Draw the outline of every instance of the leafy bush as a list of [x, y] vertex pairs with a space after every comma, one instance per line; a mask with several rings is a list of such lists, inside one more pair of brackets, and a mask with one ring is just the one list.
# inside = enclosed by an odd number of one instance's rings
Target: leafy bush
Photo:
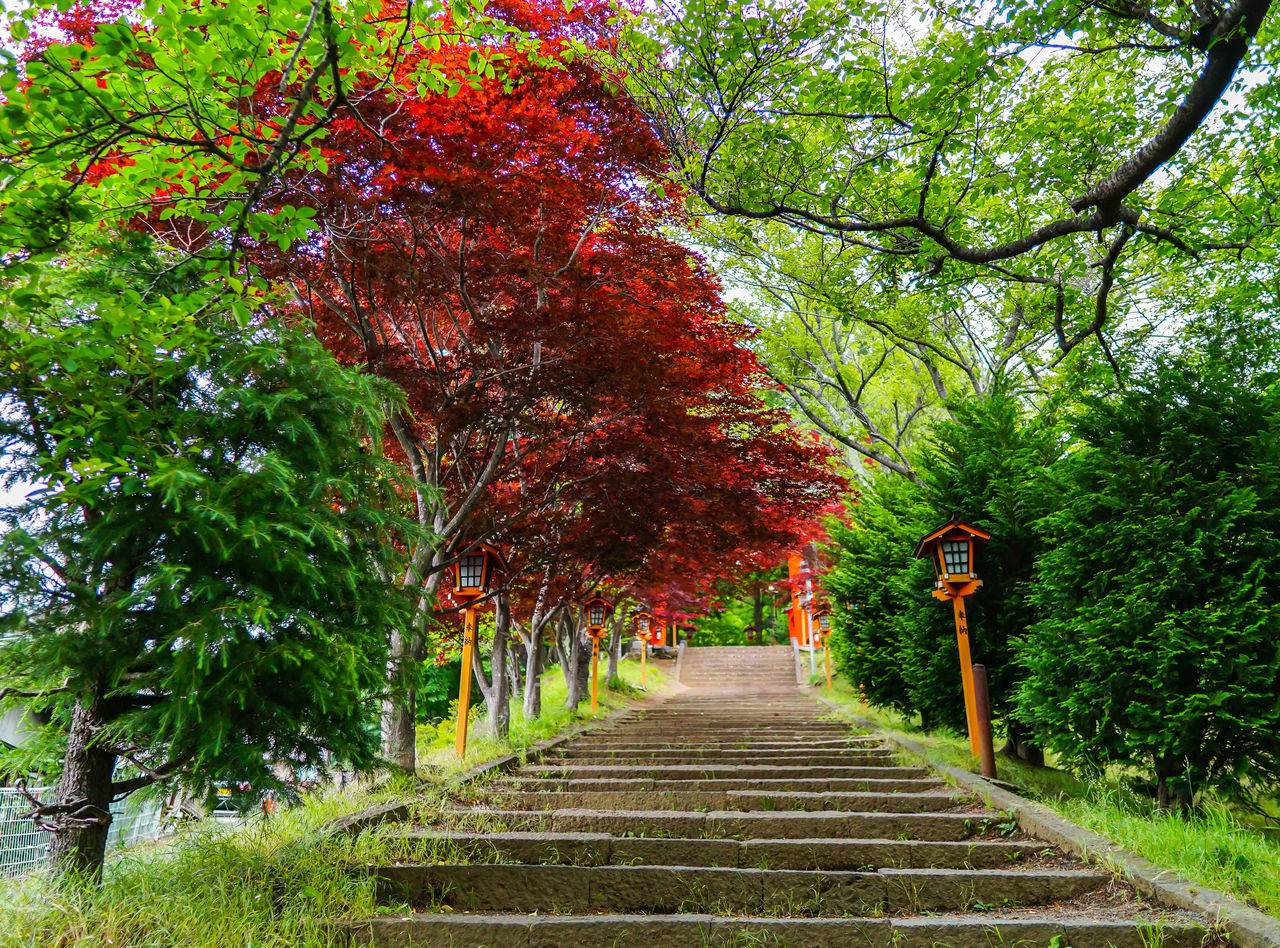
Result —
[[1075, 426], [1086, 446], [1061, 462], [1053, 478], [1062, 508], [1040, 523], [1047, 542], [1032, 589], [1040, 617], [1018, 649], [1026, 676], [1018, 693], [1018, 715], [1042, 741], [1078, 767], [1096, 769], [1116, 760], [1151, 768], [1161, 801], [1189, 802], [1197, 788], [1212, 787], [1239, 794], [1263, 786], [1280, 774], [1280, 661], [1277, 647], [1280, 601], [1274, 578], [1280, 568], [1280, 382], [1249, 371], [1253, 356], [1227, 354], [1197, 366], [1166, 359], [1130, 390], [1086, 405]]
[[1018, 673], [1011, 645], [1035, 617], [1028, 599], [1028, 581], [1041, 544], [1033, 524], [1053, 502], [1044, 487], [1043, 473], [1061, 454], [1063, 441], [1048, 412], [1033, 415], [1013, 387], [1002, 380], [983, 399], [958, 402], [950, 419], [935, 426], [925, 451], [920, 484], [896, 477], [879, 477], [850, 508], [851, 526], [832, 525], [838, 560], [827, 582], [840, 607], [832, 644], [837, 663], [850, 679], [863, 685], [872, 704], [922, 716], [926, 726], [966, 727], [951, 609], [931, 598], [933, 567], [912, 557], [919, 538], [954, 513], [994, 534], [978, 565], [984, 588], [967, 603], [974, 660], [987, 664], [994, 712], [1007, 714]]

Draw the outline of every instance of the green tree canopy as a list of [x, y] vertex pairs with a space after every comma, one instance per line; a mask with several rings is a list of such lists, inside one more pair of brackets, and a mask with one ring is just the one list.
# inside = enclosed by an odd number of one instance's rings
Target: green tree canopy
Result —
[[1116, 761], [1147, 768], [1158, 781], [1160, 800], [1186, 800], [1206, 786], [1241, 793], [1272, 785], [1280, 771], [1280, 662], [1280, 600], [1273, 581], [1280, 559], [1280, 396], [1272, 332], [1237, 321], [1199, 351], [1162, 357], [1129, 391], [1087, 401], [1074, 426], [1085, 446], [1061, 461], [1052, 477], [1062, 507], [1041, 521], [1044, 548], [1031, 589], [1039, 617], [1018, 649], [1025, 676], [1018, 695], [1018, 714], [1043, 743], [1077, 766], [1094, 769]]
[[411, 527], [394, 515], [397, 498], [378, 446], [387, 391], [337, 362], [302, 328], [281, 328], [276, 321], [243, 325], [216, 311], [194, 320], [184, 291], [201, 283], [201, 270], [170, 269], [140, 240], [117, 234], [106, 249], [79, 248], [79, 264], [48, 275], [65, 303], [7, 313], [0, 325], [0, 426], [7, 484], [26, 494], [0, 513], [0, 585], [4, 604], [0, 667], [9, 695], [52, 717], [24, 764], [62, 765], [56, 801], [36, 814], [53, 836], [53, 854], [64, 869], [94, 872], [101, 866], [109, 802], [152, 783], [178, 778], [200, 787], [227, 776], [270, 783], [272, 762], [325, 767], [334, 758], [363, 768], [375, 761], [376, 737], [367, 725], [380, 684], [387, 629], [404, 616], [384, 577], [395, 567], [392, 537]]

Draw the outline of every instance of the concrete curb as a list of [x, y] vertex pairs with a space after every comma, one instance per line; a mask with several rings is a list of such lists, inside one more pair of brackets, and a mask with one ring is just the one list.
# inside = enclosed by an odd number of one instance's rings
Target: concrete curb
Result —
[[1243, 948], [1280, 948], [1280, 919], [1265, 914], [1224, 893], [1190, 883], [1169, 870], [1162, 869], [1093, 832], [1075, 824], [1049, 809], [970, 772], [930, 761], [927, 749], [912, 740], [887, 733], [874, 723], [818, 695], [812, 696], [863, 729], [878, 734], [925, 761], [926, 765], [949, 778], [952, 782], [982, 798], [991, 806], [1012, 814], [1029, 834], [1046, 840], [1077, 857], [1115, 871], [1144, 895], [1170, 907], [1202, 914], [1229, 933], [1231, 945]]
[[681, 641], [678, 647], [673, 677], [676, 682], [680, 682], [681, 680], [683, 663], [687, 646], [687, 642]]
[[[505, 773], [525, 763], [538, 760], [550, 751], [573, 739], [627, 719], [635, 712], [666, 701], [673, 692], [660, 692], [613, 711], [601, 719], [575, 728], [562, 735], [538, 743], [522, 751], [485, 762], [446, 781], [445, 786], [452, 791], [491, 773], [498, 772]], [[411, 817], [413, 799], [404, 799], [381, 803], [357, 812], [338, 817], [321, 826], [318, 832], [321, 839], [337, 835], [355, 835], [369, 828], [387, 822], [405, 822]]]

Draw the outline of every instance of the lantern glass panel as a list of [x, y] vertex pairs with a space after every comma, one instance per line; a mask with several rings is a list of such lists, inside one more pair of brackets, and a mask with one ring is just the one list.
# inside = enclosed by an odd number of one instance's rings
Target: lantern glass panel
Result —
[[591, 604], [589, 612], [589, 623], [594, 626], [602, 625], [604, 621], [604, 606], [601, 604]]
[[648, 618], [639, 618], [637, 622], [637, 627], [640, 632], [648, 632], [650, 628], [650, 623]]
[[820, 616], [820, 629], [824, 631], [828, 630], [830, 627], [830, 616], [826, 615]]
[[941, 547], [945, 572], [949, 574], [966, 574], [970, 572], [970, 562], [969, 549], [970, 545], [968, 540], [942, 540]]
[[482, 588], [484, 579], [485, 553], [464, 556], [460, 562], [459, 575], [459, 585], [463, 588]]

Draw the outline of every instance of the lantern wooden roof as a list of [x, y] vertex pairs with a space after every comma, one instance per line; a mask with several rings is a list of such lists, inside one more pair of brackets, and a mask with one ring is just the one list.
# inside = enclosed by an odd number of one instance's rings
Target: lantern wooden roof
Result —
[[979, 548], [991, 539], [991, 534], [967, 523], [960, 521], [956, 515], [952, 514], [951, 518], [945, 523], [931, 532], [921, 539], [914, 554], [915, 558], [922, 558], [929, 555], [932, 544], [945, 538], [953, 537], [957, 538], [966, 537], [972, 541], [975, 548]]
[[458, 557], [482, 554], [488, 556], [487, 565], [493, 570], [504, 572], [509, 568], [505, 552], [499, 546], [485, 542], [481, 542], [468, 549]]

